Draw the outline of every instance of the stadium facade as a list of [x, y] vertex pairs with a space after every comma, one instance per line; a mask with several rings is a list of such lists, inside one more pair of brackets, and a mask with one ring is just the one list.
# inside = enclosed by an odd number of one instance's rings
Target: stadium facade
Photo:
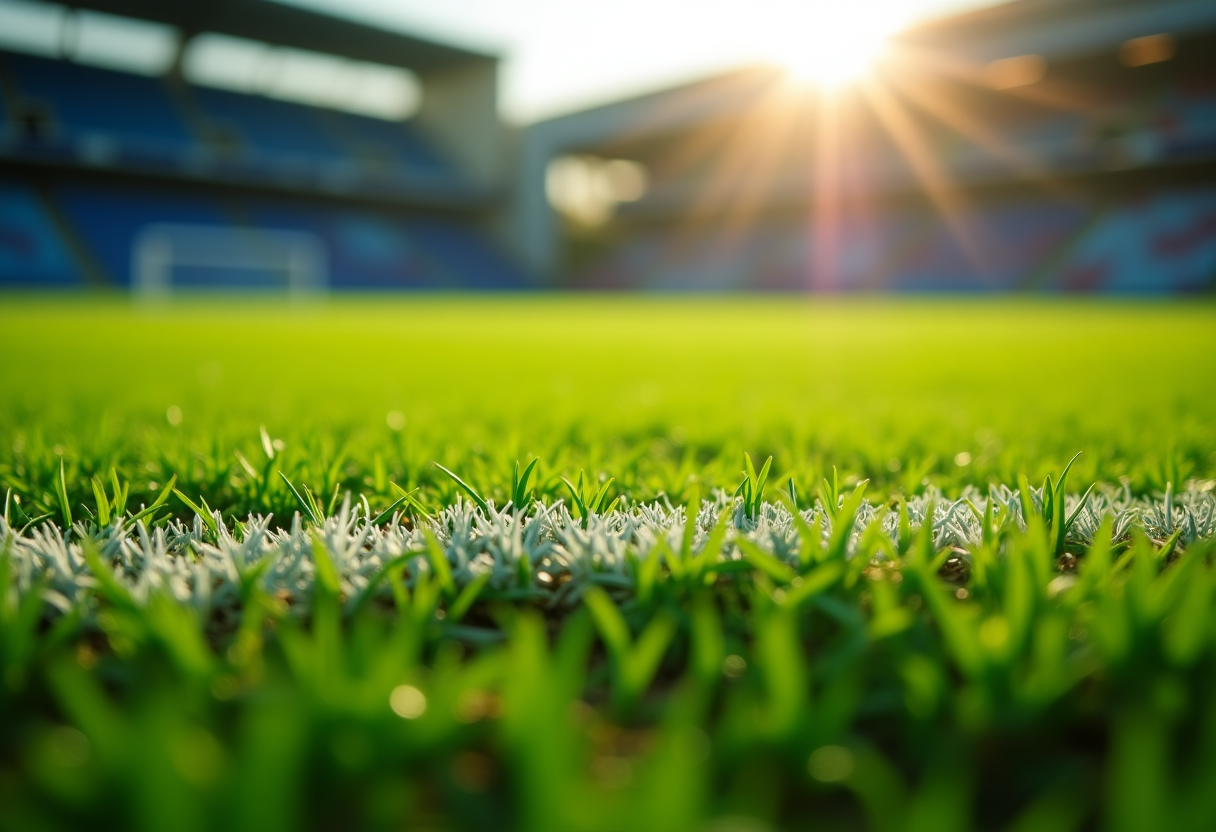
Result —
[[[55, 25], [51, 46], [0, 50], [0, 288], [120, 288], [153, 294], [183, 287], [330, 289], [512, 289], [534, 287], [684, 290], [1197, 292], [1216, 287], [1216, 6], [1203, 0], [1020, 0], [919, 25], [901, 34], [868, 78], [831, 93], [803, 84], [779, 67], [753, 67], [511, 130], [498, 120], [496, 57], [266, 0], [90, 0], [66, 6], [8, 0]], [[416, 111], [363, 107], [339, 94], [326, 102], [268, 81], [231, 83], [191, 71], [199, 47], [223, 42], [236, 58], [256, 52], [260, 74], [312, 55], [314, 72], [359, 72], [421, 90]], [[90, 59], [82, 31], [124, 20], [170, 33], [165, 58], [152, 70]]]
[[[1216, 4], [1186, 0], [1019, 0], [920, 25], [900, 35], [868, 78], [835, 93], [813, 90], [781, 69], [750, 69], [534, 124], [528, 135], [516, 218], [530, 268], [571, 285], [600, 288], [809, 290], [816, 291], [1046, 291], [1191, 292], [1216, 289]], [[614, 197], [609, 165], [625, 161], [642, 166], [650, 180], [645, 194]], [[571, 204], [564, 217], [548, 209], [554, 196]], [[565, 156], [568, 165], [555, 171], [550, 160]]]

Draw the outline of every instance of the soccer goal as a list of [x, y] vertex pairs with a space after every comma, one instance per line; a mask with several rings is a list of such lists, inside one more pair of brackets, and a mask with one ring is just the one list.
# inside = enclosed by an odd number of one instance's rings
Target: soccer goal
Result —
[[322, 292], [329, 287], [328, 254], [324, 241], [317, 235], [309, 232], [182, 224], [155, 223], [144, 227], [134, 240], [131, 261], [133, 290], [148, 298], [168, 295], [174, 291], [211, 289], [276, 291], [284, 290], [293, 295], [307, 295]]

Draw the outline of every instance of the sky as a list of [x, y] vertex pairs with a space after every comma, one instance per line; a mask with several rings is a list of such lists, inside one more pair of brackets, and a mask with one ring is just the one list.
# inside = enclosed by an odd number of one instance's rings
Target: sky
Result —
[[521, 124], [622, 97], [667, 87], [752, 62], [778, 63], [832, 79], [854, 69], [881, 46], [882, 39], [915, 20], [987, 4], [982, 0], [745, 0], [289, 0], [293, 3], [503, 55], [500, 102], [505, 119]]

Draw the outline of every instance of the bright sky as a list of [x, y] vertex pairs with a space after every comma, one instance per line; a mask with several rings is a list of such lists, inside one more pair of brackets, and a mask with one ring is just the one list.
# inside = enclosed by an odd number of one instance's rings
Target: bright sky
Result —
[[762, 61], [784, 64], [809, 78], [834, 83], [864, 68], [865, 60], [881, 48], [882, 39], [912, 21], [988, 3], [992, 0], [709, 0], [289, 0], [334, 13], [356, 17], [462, 45], [494, 51], [504, 55], [501, 101], [505, 117], [519, 123], [686, 81], [743, 64]]

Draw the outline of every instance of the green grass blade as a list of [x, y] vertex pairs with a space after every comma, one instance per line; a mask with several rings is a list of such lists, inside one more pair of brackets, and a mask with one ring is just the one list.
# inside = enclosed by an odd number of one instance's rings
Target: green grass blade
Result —
[[590, 612], [597, 629], [610, 655], [618, 662], [624, 662], [632, 643], [632, 639], [625, 621], [616, 605], [602, 588], [593, 585], [584, 594], [584, 604]]
[[1027, 477], [1019, 472], [1018, 479], [1019, 490], [1018, 491], [1023, 513], [1023, 519], [1028, 525], [1031, 519], [1037, 512], [1034, 506], [1032, 492]]
[[133, 523], [151, 515], [164, 505], [171, 494], [177, 493], [175, 486], [177, 479], [176, 475], [173, 475], [157, 497], [151, 504], [139, 512], [130, 517], [129, 521]]
[[1084, 508], [1090, 496], [1098, 484], [1093, 482], [1084, 493], [1077, 505], [1072, 512], [1066, 519], [1063, 526], [1063, 530], [1065, 534], [1069, 531]]
[[409, 494], [404, 494], [395, 501], [369, 522], [373, 526], [377, 526], [386, 520], [390, 518], [398, 507], [407, 502], [409, 498]]
[[680, 556], [684, 563], [691, 564], [696, 530], [696, 523], [701, 509], [701, 491], [699, 483], [693, 483], [690, 489], [689, 497], [685, 509], [685, 519]]
[[[322, 523], [315, 506], [315, 501], [305, 499], [286, 475], [280, 470], [278, 474], [286, 484], [296, 499], [306, 517], [312, 521], [314, 525], [320, 526]], [[192, 508], [194, 504], [190, 504]]]
[[109, 526], [110, 522], [110, 502], [106, 494], [104, 485], [98, 476], [94, 475], [90, 480], [96, 503], [98, 523], [101, 528]]
[[739, 538], [736, 543], [741, 553], [748, 562], [759, 571], [783, 584], [788, 584], [798, 576], [793, 569], [766, 552], [750, 540]]
[[126, 507], [129, 491], [129, 483], [124, 483], [120, 482], [116, 469], [112, 465], [109, 471], [109, 476], [114, 494], [113, 505], [113, 512], [116, 517], [122, 517], [126, 512]]
[[763, 494], [773, 461], [773, 457], [769, 456], [762, 467], [756, 480], [754, 500], [755, 499], [757, 511], [762, 503]]
[[709, 595], [700, 595], [694, 603], [691, 614], [691, 662], [694, 671], [703, 683], [712, 684], [721, 677], [725, 655], [725, 641], [720, 616]]
[[423, 527], [423, 533], [427, 547], [428, 559], [433, 569], [440, 588], [449, 595], [455, 594], [455, 585], [446, 553], [433, 532], [429, 528]]
[[470, 582], [461, 590], [456, 599], [447, 610], [446, 621], [453, 624], [459, 622], [473, 605], [481, 592], [491, 579], [493, 573], [485, 572]]
[[186, 495], [178, 489], [173, 489], [173, 493], [190, 509], [201, 519], [205, 526], [214, 536], [218, 536], [218, 526], [214, 517], [204, 501], [201, 507], [193, 501]]
[[104, 562], [96, 544], [91, 539], [85, 538], [82, 542], [82, 553], [89, 570], [97, 581], [97, 590], [99, 595], [110, 604], [124, 609], [137, 610], [138, 608], [128, 589], [117, 577], [109, 565]]
[[577, 509], [576, 519], [584, 519], [588, 517], [587, 507], [582, 498], [582, 496], [576, 486], [563, 476], [560, 480], [565, 484], [571, 495], [572, 503], [572, 507]]
[[829, 561], [799, 576], [793, 580], [790, 588], [786, 590], [784, 605], [795, 608], [830, 588], [840, 581], [846, 570], [846, 564], [842, 561]]
[[324, 591], [332, 597], [337, 597], [341, 591], [341, 578], [330, 554], [324, 543], [318, 535], [314, 534], [312, 538], [312, 553], [317, 575], [316, 586]]
[[408, 505], [412, 507], [417, 516], [426, 520], [430, 520], [432, 516], [428, 508], [419, 501], [415, 495], [419, 489], [415, 488], [408, 492], [395, 482], [390, 482], [389, 485], [393, 492], [405, 500]]
[[622, 672], [623, 692], [625, 701], [632, 701], [639, 697], [651, 683], [678, 628], [676, 617], [670, 610], [663, 608], [651, 619], [642, 631], [627, 658]]
[[69, 529], [72, 525], [72, 514], [68, 498], [63, 460], [60, 458], [59, 470], [58, 475], [54, 482], [55, 495], [58, 502], [65, 530]]
[[488, 516], [490, 512], [487, 501], [471, 486], [449, 469], [437, 462], [432, 463], [446, 474], [473, 500], [477, 507], [481, 509], [482, 513]]
[[[528, 485], [534, 470], [539, 462], [539, 458], [534, 458], [527, 466], [522, 474], [514, 484], [512, 496], [513, 505], [516, 511], [523, 511], [527, 509], [527, 505]], [[516, 463], [516, 475], [518, 475], [518, 463]]]
[[847, 552], [847, 547], [856, 521], [856, 517], [864, 498], [864, 494], [869, 481], [863, 480], [843, 503], [835, 516], [826, 554], [826, 560], [843, 559]]
[[591, 511], [598, 513], [604, 513], [604, 507], [603, 503], [607, 496], [609, 490], [615, 481], [615, 477], [608, 477], [594, 496], [589, 504]]

